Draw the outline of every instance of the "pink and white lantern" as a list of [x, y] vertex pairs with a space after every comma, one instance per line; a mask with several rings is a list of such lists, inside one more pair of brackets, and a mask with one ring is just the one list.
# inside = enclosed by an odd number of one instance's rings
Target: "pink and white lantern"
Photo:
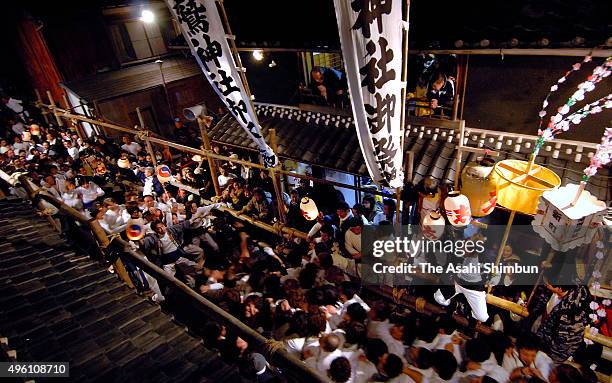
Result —
[[471, 221], [471, 212], [469, 200], [466, 196], [457, 191], [451, 191], [448, 195], [444, 202], [444, 206], [449, 222], [456, 227], [463, 227], [468, 225]]
[[[599, 200], [589, 192], [581, 189], [579, 185], [569, 184], [557, 189], [544, 192], [540, 198], [536, 214], [532, 224], [533, 228], [554, 250], [563, 252], [581, 245], [591, 242], [597, 228], [601, 225], [607, 209], [606, 203]], [[576, 200], [576, 194], [581, 192]]]

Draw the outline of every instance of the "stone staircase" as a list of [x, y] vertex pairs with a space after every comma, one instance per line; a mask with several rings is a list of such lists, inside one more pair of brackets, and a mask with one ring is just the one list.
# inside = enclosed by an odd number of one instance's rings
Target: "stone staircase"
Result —
[[200, 339], [192, 336], [169, 315], [161, 311], [160, 307], [137, 295], [90, 257], [77, 255], [63, 239], [51, 228], [46, 220], [38, 216], [30, 205], [18, 199], [6, 198], [0, 200], [0, 334], [8, 339], [12, 349], [16, 349], [18, 361], [53, 361], [70, 363], [70, 381], [86, 382], [242, 382], [235, 366], [230, 366], [221, 361], [217, 354], [205, 348]]

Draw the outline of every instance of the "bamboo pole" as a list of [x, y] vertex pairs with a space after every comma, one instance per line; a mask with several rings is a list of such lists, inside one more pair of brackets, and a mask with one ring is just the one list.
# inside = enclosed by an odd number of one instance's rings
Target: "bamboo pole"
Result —
[[[86, 140], [87, 137], [86, 136], [82, 130], [82, 129], [79, 123], [74, 123], [75, 131], [76, 129], [77, 134], [81, 140]], [[65, 105], [67, 109], [70, 109], [72, 106], [69, 101], [65, 93], [64, 95], [63, 93], [62, 97], [64, 101]]]
[[137, 116], [139, 121], [140, 127], [145, 133], [146, 134], [144, 138], [145, 144], [148, 152], [152, 159], [152, 160], [154, 167], [157, 167], [157, 160], [155, 154], [155, 153], [149, 140], [148, 139], [148, 131], [145, 125], [144, 120], [140, 107], [137, 107], [136, 110]]
[[[277, 208], [279, 213], [279, 218], [280, 222], [284, 224], [286, 222], [285, 211], [285, 207], [282, 196], [282, 191], [280, 185], [279, 175], [277, 170], [281, 169], [281, 165], [280, 160], [276, 167], [270, 170], [271, 175], [273, 183], [274, 190], [276, 195]], [[269, 129], [270, 137], [270, 145], [275, 154], [277, 152], [277, 144], [276, 129]]]
[[[128, 242], [118, 238], [115, 241], [124, 247], [124, 255], [156, 279], [162, 279], [169, 284], [177, 289], [199, 305], [202, 310], [209, 318], [228, 326], [232, 329], [234, 333], [244, 338], [248, 343], [262, 347], [270, 345], [270, 340], [251, 328], [198, 293], [172, 275], [166, 272], [146, 259], [145, 255], [138, 251], [131, 250]], [[305, 364], [294, 356], [290, 355], [284, 347], [266, 347], [271, 354], [271, 358], [273, 363], [293, 372], [304, 378], [305, 381], [312, 382], [330, 382], [319, 371], [310, 368]]]
[[[204, 118], [198, 116], [197, 120], [201, 135], [203, 145], [204, 149], [208, 151], [212, 151], [207, 129], [208, 127]], [[212, 157], [206, 156], [214, 189], [217, 196], [221, 195], [221, 190], [219, 184], [217, 172], [216, 168], [215, 163]]]
[[[65, 126], [63, 125], [63, 121], [61, 118], [58, 114], [54, 112], [54, 116], [56, 117], [56, 121], [59, 127]], [[48, 90], [46, 91], [50, 104], [55, 106], [55, 102], [53, 98], [52, 93]]]
[[48, 110], [44, 109], [43, 105], [44, 105], [39, 91], [36, 87], [35, 91], [36, 97], [37, 98], [36, 105], [41, 111], [42, 116], [43, 116], [46, 125], [49, 125], [49, 120], [48, 116], [49, 112]]
[[[515, 210], [512, 210], [506, 227], [505, 229], [495, 262], [496, 268], [500, 264], [504, 249], [506, 245], [507, 241], [516, 212]], [[487, 293], [490, 293], [493, 286], [489, 285]], [[493, 277], [497, 274], [495, 272], [490, 275]]]
[[465, 66], [464, 75], [462, 79], [462, 90], [461, 103], [461, 107], [460, 111], [459, 118], [463, 120], [464, 105], [465, 103], [465, 97], [467, 85], [468, 72], [469, 64], [469, 55], [465, 55]]
[[456, 165], [455, 169], [454, 186], [455, 190], [459, 190], [459, 185], [461, 170], [462, 154], [463, 156], [462, 150], [464, 145], [465, 125], [465, 120], [460, 120], [459, 136], [459, 142], [456, 149], [457, 150], [456, 159]]
[[[148, 137], [150, 142], [174, 148], [181, 151], [204, 156], [219, 160], [230, 161], [240, 164], [259, 169], [266, 169], [263, 165], [243, 160], [235, 159], [230, 159], [229, 157], [217, 154], [211, 151], [194, 148], [154, 137]], [[125, 127], [115, 124], [97, 120], [78, 114], [71, 113], [55, 106], [43, 104], [43, 107], [60, 113], [63, 118], [72, 118], [95, 125], [134, 135], [140, 134], [138, 130]], [[277, 172], [281, 174], [297, 178], [310, 180], [316, 182], [341, 187], [366, 193], [387, 196], [388, 194], [378, 191], [360, 188], [356, 189], [354, 186], [333, 181], [321, 179], [284, 170], [278, 168]]]

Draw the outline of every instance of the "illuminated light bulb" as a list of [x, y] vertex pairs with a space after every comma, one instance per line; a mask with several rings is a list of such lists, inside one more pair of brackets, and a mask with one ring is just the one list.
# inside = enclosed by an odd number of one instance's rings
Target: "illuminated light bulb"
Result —
[[254, 59], [258, 61], [264, 60], [263, 59], [264, 57], [263, 52], [262, 50], [254, 50], [252, 54]]
[[142, 11], [140, 20], [146, 23], [150, 23], [154, 22], [155, 18], [155, 14], [151, 11], [147, 9], [143, 10]]

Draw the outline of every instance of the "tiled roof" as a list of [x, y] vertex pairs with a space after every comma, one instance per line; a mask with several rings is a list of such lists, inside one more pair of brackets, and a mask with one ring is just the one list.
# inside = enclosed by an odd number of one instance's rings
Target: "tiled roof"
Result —
[[[256, 103], [256, 107], [264, 135], [269, 142], [269, 129], [276, 129], [279, 156], [354, 174], [368, 175], [355, 131], [352, 117], [302, 110], [295, 107]], [[460, 135], [452, 121], [443, 124], [451, 127], [426, 127], [428, 123], [441, 125], [433, 120], [414, 118], [407, 120], [404, 150], [414, 152], [414, 183], [419, 182], [423, 177], [431, 176], [441, 181], [453, 181], [455, 172], [455, 146]], [[542, 147], [536, 163], [552, 168], [562, 179], [562, 183], [572, 182], [577, 183], [595, 150], [595, 144], [575, 141], [557, 140]], [[465, 127], [465, 145], [500, 151], [501, 155], [496, 160], [509, 158], [528, 159], [538, 137]], [[255, 146], [233, 118], [227, 114], [210, 132], [211, 139], [216, 142], [255, 150]], [[612, 201], [612, 175], [609, 166], [590, 179], [587, 189], [601, 200]], [[462, 159], [462, 165], [474, 159], [474, 154], [465, 154]]]
[[206, 378], [235, 382], [239, 380], [235, 367], [225, 365], [214, 353], [205, 349], [200, 340], [191, 336], [156, 305], [137, 295], [101, 266], [86, 256], [79, 256], [54, 232], [43, 218], [37, 216], [29, 205], [15, 199], [2, 199], [0, 203], [0, 316], [0, 336], [8, 338], [10, 348], [17, 350], [17, 361], [55, 361], [70, 362], [70, 380], [84, 382], [123, 382], [144, 381], [167, 382], [199, 382]]
[[[113, 98], [162, 85], [162, 79], [159, 64], [153, 62], [137, 65], [103, 73], [81, 79], [60, 84], [73, 92], [81, 98], [89, 102], [105, 100]], [[181, 57], [172, 57], [163, 60], [163, 72], [166, 83], [169, 83], [202, 74], [202, 73], [196, 62], [191, 57], [187, 58]]]

